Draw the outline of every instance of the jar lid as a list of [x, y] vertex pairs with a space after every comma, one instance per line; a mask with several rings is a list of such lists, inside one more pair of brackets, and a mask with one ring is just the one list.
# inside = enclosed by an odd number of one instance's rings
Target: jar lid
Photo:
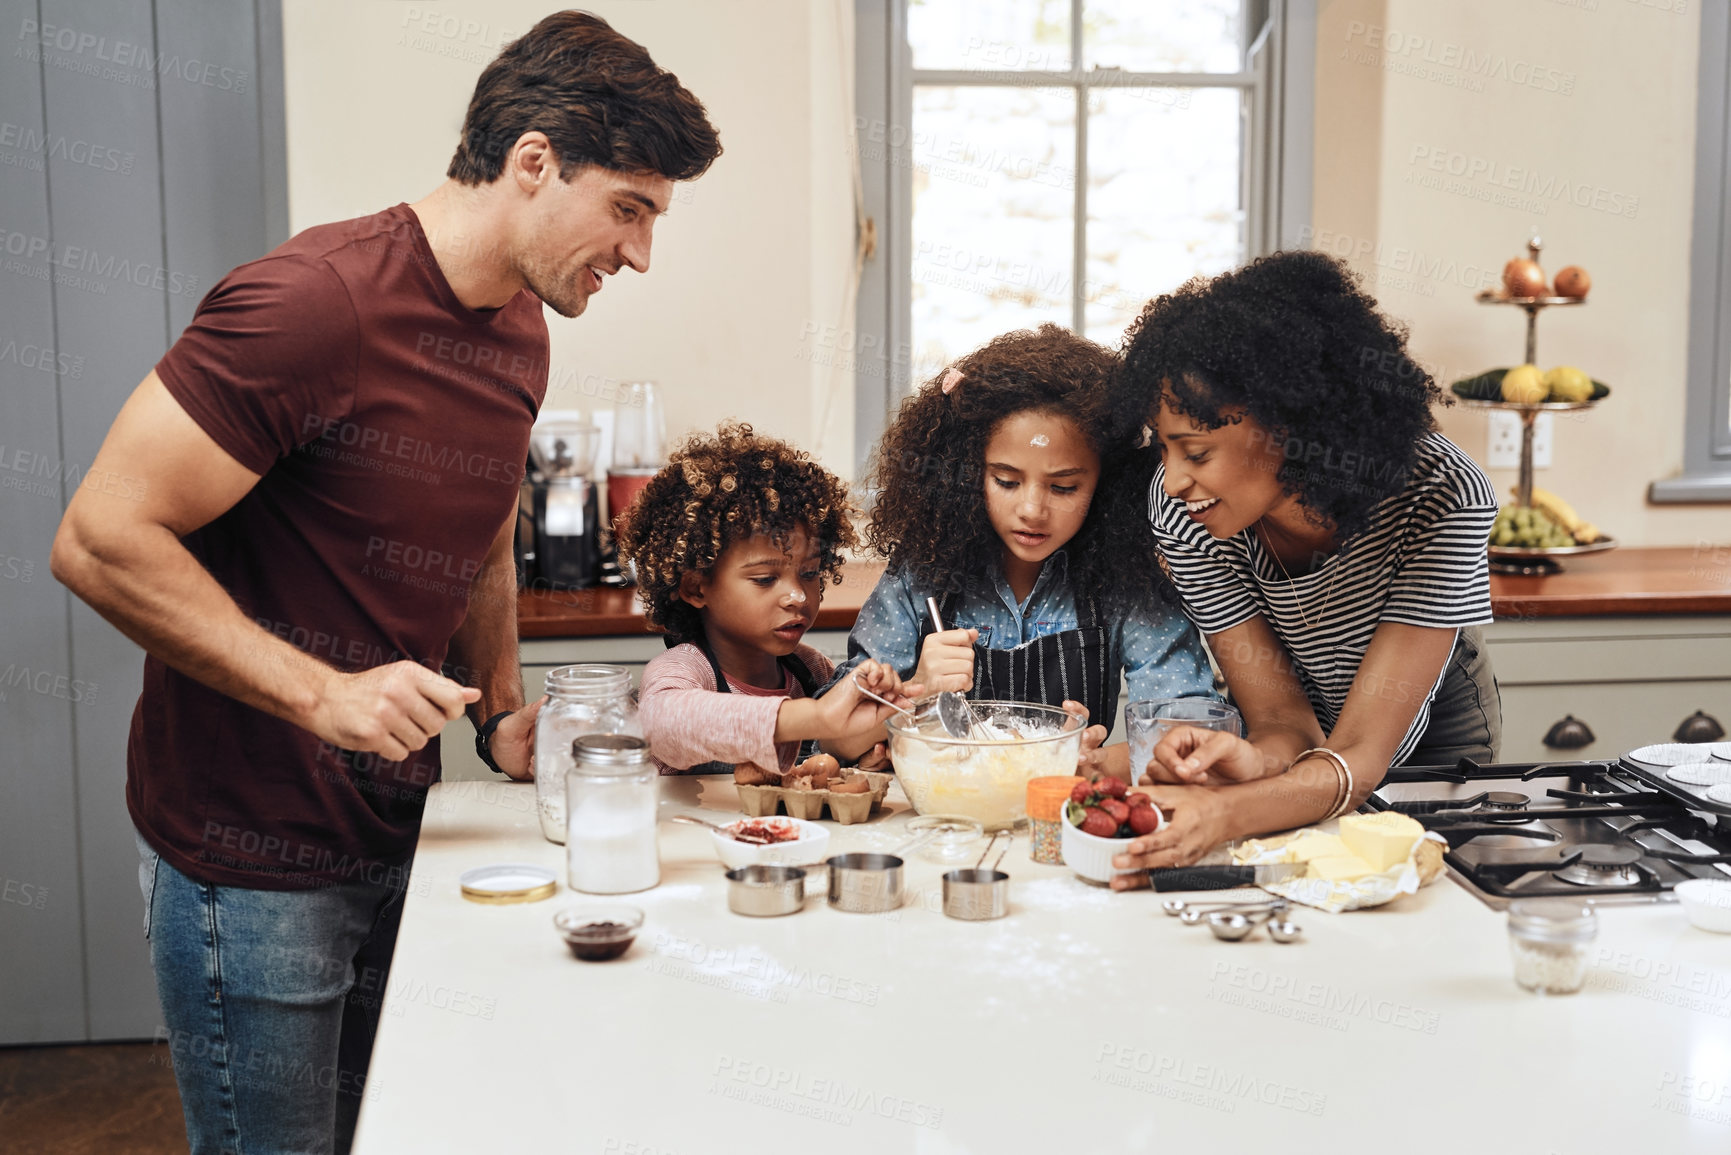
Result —
[[1597, 929], [1596, 911], [1592, 905], [1579, 899], [1565, 898], [1517, 899], [1508, 907], [1508, 924], [1510, 932], [1529, 939], [1554, 942], [1585, 942], [1595, 938]]
[[590, 768], [601, 773], [616, 768], [632, 768], [649, 764], [649, 744], [642, 738], [634, 735], [611, 733], [591, 733], [576, 738], [573, 743], [573, 757], [579, 770]]
[[552, 871], [537, 865], [518, 863], [498, 863], [466, 870], [458, 877], [462, 896], [469, 901], [485, 904], [512, 904], [534, 902], [551, 896], [557, 892], [557, 877]]
[[1086, 780], [1079, 776], [1048, 776], [1029, 779], [1026, 788], [1026, 805], [1028, 817], [1033, 820], [1048, 821], [1057, 820], [1075, 785]]

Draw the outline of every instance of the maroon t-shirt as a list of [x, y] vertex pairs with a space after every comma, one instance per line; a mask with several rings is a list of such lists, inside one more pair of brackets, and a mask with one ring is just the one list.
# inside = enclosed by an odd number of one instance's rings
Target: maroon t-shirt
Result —
[[[233, 508], [183, 541], [248, 616], [275, 636], [345, 672], [407, 659], [438, 670], [467, 611], [474, 577], [517, 502], [530, 429], [546, 389], [548, 340], [541, 302], [525, 291], [496, 311], [475, 311], [461, 304], [442, 275], [413, 210], [402, 204], [370, 217], [312, 228], [218, 282], [155, 370], [179, 404], [229, 455], [262, 478]], [[128, 809], [138, 830], [178, 871], [210, 883], [285, 890], [395, 878], [418, 833], [426, 790], [439, 774], [437, 740], [401, 763], [335, 748], [295, 725], [249, 707], [148, 657], [128, 745]], [[476, 596], [514, 597], [514, 588], [494, 585]], [[467, 670], [446, 670], [460, 681], [474, 681]]]

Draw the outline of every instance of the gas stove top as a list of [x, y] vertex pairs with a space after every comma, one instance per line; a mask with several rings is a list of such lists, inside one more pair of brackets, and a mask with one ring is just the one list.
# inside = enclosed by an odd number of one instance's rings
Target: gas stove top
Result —
[[1516, 898], [1566, 896], [1604, 905], [1673, 901], [1672, 887], [1689, 878], [1731, 878], [1731, 817], [1668, 785], [1662, 775], [1625, 760], [1480, 765], [1465, 759], [1456, 766], [1393, 767], [1369, 801], [1370, 808], [1406, 812], [1450, 843], [1445, 859], [1456, 882], [1497, 910]]

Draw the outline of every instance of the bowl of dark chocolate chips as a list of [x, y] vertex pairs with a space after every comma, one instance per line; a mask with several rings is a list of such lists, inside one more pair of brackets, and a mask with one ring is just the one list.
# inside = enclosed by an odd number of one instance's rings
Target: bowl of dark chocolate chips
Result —
[[609, 961], [623, 956], [631, 946], [644, 921], [644, 914], [639, 908], [621, 905], [598, 905], [567, 908], [554, 916], [554, 924], [575, 958], [589, 962]]

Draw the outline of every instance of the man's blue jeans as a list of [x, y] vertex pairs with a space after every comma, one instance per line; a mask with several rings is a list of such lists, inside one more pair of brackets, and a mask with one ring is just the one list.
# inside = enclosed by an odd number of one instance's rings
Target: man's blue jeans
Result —
[[145, 925], [165, 1024], [158, 1036], [169, 1043], [192, 1155], [347, 1152], [351, 1144], [400, 918], [405, 867], [390, 871], [387, 882], [354, 882], [301, 892], [260, 890], [200, 883], [172, 868], [140, 837], [140, 883], [146, 903]]

